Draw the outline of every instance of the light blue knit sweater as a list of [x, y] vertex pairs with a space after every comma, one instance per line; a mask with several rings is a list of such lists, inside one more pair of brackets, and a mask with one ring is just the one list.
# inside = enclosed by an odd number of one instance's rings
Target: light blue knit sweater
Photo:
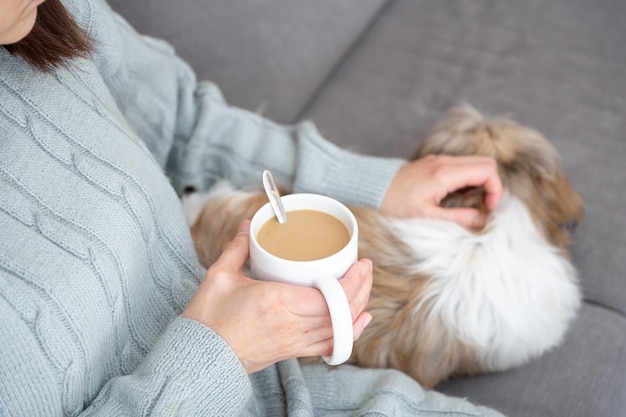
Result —
[[206, 189], [222, 177], [238, 185], [260, 184], [261, 171], [266, 168], [295, 190], [328, 194], [349, 203], [377, 204], [402, 161], [365, 157], [342, 151], [321, 138], [310, 123], [294, 127], [278, 126], [254, 114], [227, 106], [214, 84], [197, 83], [192, 72], [165, 43], [138, 35], [101, 0], [66, 0], [68, 7], [97, 43], [93, 57], [48, 74], [41, 74], [0, 47], [0, 416], [102, 415], [106, 416], [179, 415], [183, 416], [357, 414], [368, 410], [415, 415], [421, 410], [458, 411], [466, 415], [491, 415], [489, 410], [423, 390], [412, 380], [394, 371], [359, 370], [347, 366], [331, 372], [325, 366], [301, 368], [296, 361], [286, 361], [249, 378], [228, 345], [208, 327], [178, 317], [202, 277], [178, 198], [184, 188]]

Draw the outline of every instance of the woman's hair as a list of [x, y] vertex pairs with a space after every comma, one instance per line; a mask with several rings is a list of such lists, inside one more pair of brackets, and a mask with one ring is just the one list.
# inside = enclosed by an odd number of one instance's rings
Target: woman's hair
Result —
[[4, 46], [10, 53], [20, 56], [36, 68], [46, 72], [65, 65], [71, 60], [75, 58], [88, 56], [92, 49], [93, 44], [92, 40], [84, 29], [79, 26], [72, 16], [63, 5], [60, 0], [48, 0], [38, 6], [37, 19], [31, 32], [24, 38], [16, 43]]

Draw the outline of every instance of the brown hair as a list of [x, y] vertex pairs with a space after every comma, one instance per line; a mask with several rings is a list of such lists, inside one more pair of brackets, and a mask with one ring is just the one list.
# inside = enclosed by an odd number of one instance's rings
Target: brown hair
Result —
[[36, 22], [31, 32], [23, 39], [13, 44], [4, 46], [10, 53], [20, 56], [36, 68], [42, 71], [49, 71], [65, 65], [71, 60], [75, 58], [88, 56], [92, 49], [93, 44], [92, 40], [84, 29], [79, 26], [72, 16], [63, 5], [60, 0], [48, 0], [38, 6], [38, 12]]

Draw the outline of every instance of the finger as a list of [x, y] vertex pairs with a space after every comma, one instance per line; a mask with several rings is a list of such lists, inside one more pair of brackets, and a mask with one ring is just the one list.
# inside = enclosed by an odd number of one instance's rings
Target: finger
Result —
[[[323, 355], [328, 356], [332, 355], [333, 349], [333, 336], [331, 327], [324, 327], [311, 332], [311, 336], [308, 340], [309, 342], [300, 352], [298, 356], [302, 357], [317, 356]], [[364, 329], [371, 323], [372, 319], [371, 313], [366, 312], [362, 312], [356, 319], [353, 324], [353, 342], [359, 339]]]
[[282, 302], [287, 306], [287, 310], [294, 315], [306, 317], [327, 317], [330, 321], [330, 314], [325, 299], [321, 291], [315, 288], [299, 286], [288, 284], [278, 284], [282, 287], [280, 295]]
[[[355, 318], [364, 308], [367, 303], [372, 284], [372, 262], [368, 259], [362, 259], [352, 265], [339, 281], [345, 293], [351, 308], [352, 317]], [[329, 317], [329, 311], [324, 297], [318, 289], [307, 287], [303, 287], [286, 284], [277, 284], [282, 286], [280, 297], [283, 302], [291, 313], [300, 316], [318, 316]]]
[[309, 345], [303, 348], [297, 356], [300, 357], [308, 357], [327, 356], [331, 356], [333, 351], [333, 341], [332, 337], [325, 339]]
[[[306, 346], [313, 345], [333, 338], [333, 328], [330, 319], [319, 319], [312, 328], [306, 331], [302, 339]], [[356, 341], [361, 335], [363, 331], [372, 321], [372, 316], [369, 312], [363, 311], [353, 320], [353, 340]]]
[[372, 273], [372, 261], [364, 257], [352, 265], [344, 275], [340, 282], [349, 300], [353, 299], [358, 294], [371, 285], [368, 281], [370, 280]]
[[475, 229], [482, 228], [486, 222], [486, 217], [483, 213], [476, 209], [470, 208], [444, 208], [437, 206], [432, 206], [426, 214], [426, 217], [436, 218], [456, 223], [463, 227], [470, 229]]
[[303, 342], [308, 346], [331, 339], [332, 339], [333, 335], [333, 331], [331, 322], [329, 318], [325, 320], [320, 320], [319, 324], [313, 328], [305, 332], [305, 334], [303, 338]]
[[363, 331], [371, 322], [373, 318], [371, 314], [367, 312], [362, 312], [356, 319], [353, 324], [353, 337], [354, 341], [359, 339]]
[[249, 236], [250, 220], [244, 220], [240, 225], [236, 235], [232, 241], [227, 246], [225, 250], [219, 258], [215, 265], [224, 267], [228, 269], [233, 269], [240, 273], [249, 257]]
[[502, 193], [502, 185], [501, 180], [498, 174], [497, 163], [493, 158], [478, 156], [466, 156], [462, 157], [458, 157], [454, 160], [458, 163], [450, 167], [451, 169], [444, 179], [448, 193], [464, 187], [469, 186], [483, 187], [486, 193], [485, 203], [490, 210], [495, 209], [500, 200]]
[[[475, 185], [483, 187], [486, 193], [485, 200], [486, 206], [491, 210], [496, 208], [502, 195], [503, 187], [498, 172], [498, 165], [494, 158], [486, 158], [481, 163], [481, 169], [476, 171], [477, 179], [480, 183]], [[483, 178], [482, 182], [480, 178], [481, 174]]]
[[485, 203], [490, 210], [494, 210], [498, 205], [501, 199], [503, 192], [503, 187], [499, 176], [494, 177], [490, 177], [486, 183], [485, 181], [484, 188], [486, 192]]
[[372, 270], [373, 266], [371, 260], [365, 258], [360, 260], [352, 266], [340, 281], [349, 302], [353, 321], [365, 308], [369, 299], [372, 285]]

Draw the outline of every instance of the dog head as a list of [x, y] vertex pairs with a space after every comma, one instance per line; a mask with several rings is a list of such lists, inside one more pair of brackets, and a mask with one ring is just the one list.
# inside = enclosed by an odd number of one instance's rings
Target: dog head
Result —
[[[584, 212], [582, 199], [570, 184], [562, 170], [559, 155], [554, 147], [537, 131], [505, 118], [497, 118], [487, 119], [469, 105], [463, 105], [452, 110], [448, 117], [442, 121], [416, 151], [414, 159], [430, 154], [465, 155], [482, 155], [494, 158], [497, 162], [504, 189], [524, 202], [544, 237], [554, 245], [563, 249], [570, 243], [570, 235], [582, 217]], [[480, 189], [464, 189], [451, 194], [445, 198], [441, 205], [449, 207], [454, 206], [474, 207], [487, 212], [484, 202], [484, 191]]]

